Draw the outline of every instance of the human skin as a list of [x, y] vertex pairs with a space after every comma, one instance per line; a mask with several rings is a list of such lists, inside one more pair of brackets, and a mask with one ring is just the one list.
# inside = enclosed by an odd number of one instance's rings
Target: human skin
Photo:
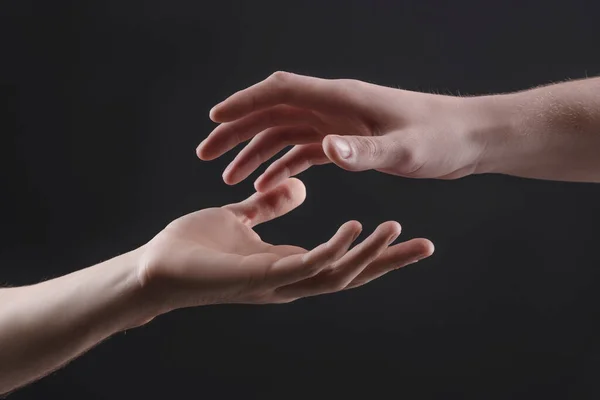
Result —
[[539, 179], [600, 183], [600, 77], [544, 86], [512, 93], [467, 97], [423, 93], [381, 86], [350, 79], [323, 79], [279, 71], [261, 82], [235, 93], [214, 107], [210, 113], [211, 119], [219, 124], [197, 148], [197, 156], [203, 160], [215, 159], [241, 143], [250, 140], [225, 170], [222, 177], [227, 184], [235, 184], [245, 179], [260, 166], [288, 146], [294, 147], [271, 165], [255, 180], [255, 188], [263, 193], [287, 178], [298, 174], [312, 166], [333, 163], [348, 171], [374, 170], [410, 178], [456, 179], [472, 174], [497, 173]]
[[385, 222], [361, 243], [350, 249], [362, 226], [356, 221], [350, 221], [341, 226], [329, 241], [309, 251], [295, 246], [264, 243], [252, 227], [286, 214], [301, 204], [305, 197], [305, 187], [298, 179], [288, 179], [269, 193], [257, 193], [242, 202], [198, 211], [175, 220], [147, 243], [136, 249], [99, 264], [68, 275], [29, 286], [0, 289], [0, 393], [5, 394], [59, 368], [98, 343], [119, 332], [146, 324], [154, 318], [175, 309], [226, 303], [264, 304], [289, 302], [304, 297], [335, 292], [360, 286], [392, 270], [417, 261], [432, 254], [433, 246], [427, 239], [414, 239], [407, 242], [391, 245], [400, 233], [400, 225], [394, 221]]

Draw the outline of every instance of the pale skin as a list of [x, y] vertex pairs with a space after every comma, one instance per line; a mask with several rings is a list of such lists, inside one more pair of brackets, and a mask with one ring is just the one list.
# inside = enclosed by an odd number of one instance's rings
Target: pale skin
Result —
[[600, 182], [600, 77], [551, 85], [514, 93], [468, 97], [459, 97], [416, 92], [380, 86], [350, 79], [323, 79], [278, 71], [265, 80], [232, 95], [211, 110], [210, 118], [219, 124], [197, 148], [198, 158], [211, 161], [243, 142], [250, 141], [224, 171], [223, 178], [227, 184], [235, 184], [245, 179], [260, 166], [288, 146], [294, 147], [271, 165], [254, 181], [257, 191], [267, 191], [286, 178], [296, 175], [312, 166], [333, 163], [348, 171], [374, 170], [410, 178], [456, 179], [472, 174], [497, 173], [540, 179], [587, 182]]
[[312, 166], [333, 163], [348, 171], [374, 170], [410, 178], [456, 179], [472, 174], [499, 173], [531, 178], [600, 183], [600, 78], [595, 78], [546, 86], [515, 93], [469, 97], [442, 96], [384, 87], [348, 79], [328, 80], [280, 72], [251, 87], [236, 93], [213, 108], [209, 117], [219, 124], [196, 150], [202, 160], [213, 160], [245, 141], [251, 140], [222, 175], [227, 184], [238, 184], [288, 145], [294, 148], [272, 164], [254, 183], [258, 193], [241, 203], [196, 212], [176, 220], [145, 245], [126, 254], [69, 275], [32, 286], [0, 289], [0, 393], [9, 392], [58, 368], [101, 341], [121, 331], [143, 325], [155, 317], [177, 308], [222, 303], [283, 303], [306, 297], [358, 287], [392, 270], [432, 255], [434, 245], [424, 238], [388, 246], [398, 235], [401, 227], [392, 220], [381, 225], [359, 245], [349, 249], [361, 226], [357, 221], [346, 222], [328, 242], [310, 251], [295, 246], [275, 246], [262, 242], [251, 227], [287, 213], [304, 201], [304, 185], [291, 178]]
[[361, 243], [351, 247], [362, 228], [358, 221], [350, 221], [341, 226], [330, 240], [309, 251], [300, 247], [285, 245], [274, 245], [264, 242], [252, 228], [257, 225], [286, 214], [304, 202], [305, 188], [301, 181], [291, 178], [268, 193], [257, 193], [242, 202], [198, 211], [175, 220], [146, 244], [132, 251], [96, 265], [65, 276], [30, 286], [0, 289], [0, 394], [8, 393], [59, 368], [100, 342], [117, 333], [143, 325], [160, 315], [179, 308], [228, 303], [258, 304], [285, 303], [302, 298], [358, 287], [391, 271], [429, 256], [433, 251], [433, 243], [423, 238], [392, 245], [400, 233], [400, 225], [394, 221], [385, 222]]

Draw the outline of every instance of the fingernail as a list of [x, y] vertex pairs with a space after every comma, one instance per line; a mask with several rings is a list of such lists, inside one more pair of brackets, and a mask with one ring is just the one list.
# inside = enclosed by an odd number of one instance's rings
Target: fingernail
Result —
[[362, 231], [362, 228], [360, 229], [356, 232], [355, 231], [354, 235], [352, 239], [352, 242], [354, 242], [358, 237]]
[[350, 157], [352, 152], [351, 148], [347, 141], [341, 138], [337, 137], [334, 137], [331, 139], [335, 148], [338, 153], [342, 158], [346, 159]]

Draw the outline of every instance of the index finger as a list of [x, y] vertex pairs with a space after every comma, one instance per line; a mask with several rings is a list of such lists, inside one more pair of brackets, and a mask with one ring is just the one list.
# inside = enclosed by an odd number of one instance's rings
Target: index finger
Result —
[[266, 79], [234, 94], [222, 102], [213, 107], [210, 112], [210, 117], [214, 122], [221, 123], [233, 121], [243, 117], [253, 112], [282, 104], [321, 111], [328, 111], [349, 102], [349, 91], [347, 85], [343, 85], [340, 80], [334, 80], [312, 77], [279, 71], [274, 73]]

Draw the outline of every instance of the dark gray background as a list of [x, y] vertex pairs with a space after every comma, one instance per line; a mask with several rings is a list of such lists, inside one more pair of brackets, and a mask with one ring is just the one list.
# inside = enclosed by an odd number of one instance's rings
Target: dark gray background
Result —
[[[1, 168], [2, 183], [0, 281], [12, 285], [33, 283], [89, 266], [146, 242], [173, 218], [197, 209], [240, 200], [252, 192], [252, 180], [231, 188], [222, 183], [221, 172], [236, 152], [208, 164], [195, 158], [194, 147], [212, 130], [208, 109], [224, 97], [281, 69], [320, 77], [355, 78], [383, 85], [445, 93], [478, 94], [516, 90], [551, 82], [600, 74], [600, 34], [597, 3], [590, 1], [366, 1], [122, 1], [3, 1], [0, 6]], [[288, 216], [257, 229], [267, 241], [311, 247], [328, 238], [346, 219], [360, 219], [367, 233], [383, 220], [396, 219], [403, 225], [403, 239], [424, 236], [436, 243], [435, 256], [361, 289], [280, 306], [218, 306], [179, 311], [159, 318], [145, 327], [113, 337], [57, 373], [11, 396], [15, 399], [272, 398], [340, 398], [361, 393], [369, 398], [596, 398], [600, 339], [598, 335], [600, 186], [536, 181], [498, 176], [471, 177], [453, 182], [403, 179], [373, 172], [351, 173], [326, 165], [300, 175], [309, 189], [306, 203]]]

